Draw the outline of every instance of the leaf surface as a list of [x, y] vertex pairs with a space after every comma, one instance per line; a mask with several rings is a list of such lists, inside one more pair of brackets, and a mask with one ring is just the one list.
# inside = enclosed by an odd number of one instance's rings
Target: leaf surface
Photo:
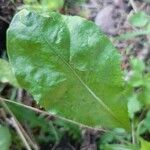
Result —
[[2, 83], [8, 82], [13, 85], [17, 87], [19, 87], [19, 86], [16, 79], [11, 67], [11, 65], [9, 64], [10, 63], [3, 59], [0, 59], [0, 82], [4, 82]]
[[140, 102], [139, 103], [138, 99], [136, 95], [131, 95], [133, 96], [129, 97], [128, 108], [129, 116], [132, 120], [134, 117], [135, 113], [141, 110], [142, 106]]
[[130, 17], [129, 20], [129, 21], [133, 26], [138, 27], [144, 27], [149, 21], [149, 17], [145, 12], [139, 11], [141, 12], [137, 12]]
[[140, 142], [141, 140], [141, 150], [149, 150], [150, 148], [150, 142], [145, 140], [141, 138]]
[[129, 127], [129, 123], [127, 109], [126, 92], [124, 89], [124, 83], [122, 79], [122, 74], [120, 64], [120, 56], [117, 51], [105, 35], [103, 35], [95, 24], [80, 17], [65, 16], [52, 12], [49, 14], [39, 14], [35, 12], [30, 12], [26, 10], [21, 10], [14, 18], [9, 28], [7, 35], [7, 42], [9, 57], [15, 72], [18, 81], [21, 86], [27, 90], [34, 96], [35, 100], [43, 106], [49, 111], [78, 122], [90, 126], [122, 127], [128, 129]]
[[3, 150], [9, 150], [9, 147], [11, 143], [11, 135], [8, 128], [5, 127], [0, 125], [0, 149]]

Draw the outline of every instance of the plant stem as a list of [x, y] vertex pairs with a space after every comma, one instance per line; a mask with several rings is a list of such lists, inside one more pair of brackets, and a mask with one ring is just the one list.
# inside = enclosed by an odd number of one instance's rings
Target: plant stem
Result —
[[12, 91], [10, 98], [10, 100], [11, 100], [15, 99], [17, 91], [17, 89], [15, 87]]
[[28, 141], [34, 150], [39, 150], [39, 149], [38, 145], [34, 142], [33, 142], [29, 136], [25, 131], [21, 125], [20, 126], [20, 122], [18, 125], [20, 128], [25, 137]]
[[[138, 123], [136, 134], [137, 139], [140, 139], [140, 128], [142, 127], [144, 120], [142, 120], [142, 121]], [[139, 144], [139, 140], [137, 140], [138, 145]]]
[[129, 0], [132, 7], [135, 12], [139, 11], [138, 10], [134, 1], [135, 0]]
[[135, 144], [136, 144], [136, 137], [135, 126], [133, 118], [131, 122], [132, 135], [132, 143]]
[[[18, 106], [26, 108], [38, 113], [43, 114], [41, 115], [54, 116], [59, 119], [65, 121], [69, 122], [73, 124], [75, 124], [79, 126], [94, 129], [90, 127], [82, 124], [75, 121], [70, 120], [66, 118], [51, 114], [51, 113], [38, 109], [30, 106], [19, 103], [14, 101], [10, 100], [0, 97], [1, 102], [2, 101], [6, 101], [5, 102], [14, 104]], [[103, 132], [105, 132], [105, 130], [103, 129], [96, 128], [98, 129], [95, 129]]]
[[0, 101], [5, 110], [12, 116], [11, 121], [12, 119], [13, 125], [21, 139], [25, 146], [27, 150], [32, 150], [30, 146], [26, 140], [18, 124], [19, 123], [16, 118], [7, 105], [3, 100], [3, 99], [0, 98]]
[[28, 150], [32, 150], [25, 138], [17, 123], [15, 119], [12, 117], [13, 126], [14, 126], [19, 135], [22, 140], [22, 141], [27, 149]]
[[4, 22], [8, 24], [11, 23], [2, 16], [0, 16], [0, 20], [4, 21]]

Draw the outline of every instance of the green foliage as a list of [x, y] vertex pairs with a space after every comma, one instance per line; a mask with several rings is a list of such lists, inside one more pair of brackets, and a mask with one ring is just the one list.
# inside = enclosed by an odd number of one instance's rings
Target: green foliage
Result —
[[7, 82], [17, 87], [19, 86], [17, 82], [13, 72], [12, 73], [12, 68], [10, 64], [6, 61], [4, 59], [0, 59], [0, 82], [4, 83]]
[[138, 27], [144, 27], [150, 20], [148, 15], [144, 12], [138, 12], [134, 14], [129, 18], [129, 24], [130, 22], [133, 26]]
[[135, 150], [139, 149], [137, 147], [137, 145], [133, 145], [129, 142], [130, 138], [130, 135], [125, 132], [125, 130], [119, 129], [118, 130], [117, 128], [113, 130], [109, 132], [109, 131], [104, 134], [101, 136], [99, 146], [100, 150]]
[[146, 36], [150, 35], [150, 17], [144, 12], [139, 12], [141, 11], [134, 13], [133, 15], [128, 18], [130, 19], [128, 19], [130, 24], [135, 28], [139, 28], [137, 30], [130, 32], [128, 32], [118, 36], [118, 37], [115, 38], [118, 40], [126, 40], [133, 39], [135, 37], [143, 35], [148, 35]]
[[143, 122], [144, 125], [147, 131], [148, 130], [150, 133], [150, 111], [149, 111], [146, 116], [146, 117]]
[[138, 87], [144, 84], [144, 79], [143, 81], [144, 76], [143, 73], [144, 75], [145, 66], [144, 62], [141, 60], [134, 58], [132, 58], [130, 62], [131, 63], [132, 73], [130, 80], [130, 82], [131, 86], [136, 87]]
[[134, 118], [134, 114], [139, 111], [141, 110], [141, 105], [139, 101], [138, 100], [138, 99], [136, 95], [131, 96], [133, 97], [129, 97], [128, 108], [129, 116], [132, 120]]
[[72, 6], [78, 5], [82, 3], [84, 3], [88, 0], [65, 0], [65, 6], [70, 7], [74, 7]]
[[149, 150], [150, 148], [150, 142], [147, 141], [143, 139], [141, 139], [141, 150]]
[[9, 150], [9, 147], [11, 143], [11, 135], [8, 128], [0, 125], [0, 150]]
[[[17, 105], [13, 103], [9, 103], [8, 106], [13, 113], [21, 124], [27, 124], [31, 131], [32, 132], [35, 130], [39, 131], [36, 133], [34, 133], [34, 137], [38, 143], [49, 143], [49, 142], [53, 143], [60, 142], [60, 141], [67, 132], [69, 136], [70, 137], [74, 140], [79, 141], [81, 138], [81, 133], [80, 128], [76, 125], [69, 122], [66, 122], [62, 120], [52, 117], [53, 118], [52, 120], [47, 118], [48, 117], [41, 114], [41, 115], [31, 110]], [[14, 142], [16, 142], [17, 139], [16, 138]], [[38, 133], [39, 132], [41, 133]]]
[[131, 145], [117, 144], [108, 144], [104, 145], [101, 149], [102, 150], [137, 150], [137, 148], [133, 145], [129, 144]]
[[120, 56], [107, 37], [100, 33], [99, 28], [97, 27], [91, 22], [79, 17], [64, 16], [54, 12], [47, 14], [39, 14], [36, 12], [23, 10], [14, 17], [7, 33], [7, 42], [9, 58], [15, 72], [16, 77], [20, 85], [32, 94], [37, 102], [46, 108], [46, 110], [57, 114], [78, 122], [91, 126], [121, 127], [129, 129], [129, 123], [127, 109], [126, 93], [120, 65]]
[[48, 9], [53, 10], [58, 10], [62, 8], [64, 4], [64, 1], [62, 0], [42, 0], [41, 2], [42, 6], [47, 6]]
[[25, 5], [28, 6], [30, 7], [28, 8], [39, 10], [46, 11], [55, 10], [59, 10], [63, 7], [64, 3], [64, 0], [39, 0], [41, 1], [35, 0], [24, 0]]
[[41, 117], [34, 112], [26, 108], [21, 107], [10, 103], [9, 105], [8, 105], [11, 110], [15, 115], [20, 122], [24, 122], [24, 121], [28, 123], [29, 125], [30, 123], [30, 127], [33, 128], [37, 126], [41, 128], [44, 132], [49, 132], [50, 130], [48, 129], [50, 129], [48, 124], [46, 120], [42, 117]]
[[146, 26], [148, 27], [142, 30], [138, 30], [130, 32], [127, 32], [116, 37], [115, 39], [119, 40], [123, 40], [121, 41], [126, 40], [130, 40], [136, 37], [146, 35], [148, 35], [146, 36], [150, 35], [150, 26]]
[[36, 0], [24, 0], [22, 1], [26, 4], [37, 4], [39, 2]]
[[143, 61], [135, 58], [132, 58], [131, 62], [131, 66], [132, 72], [131, 76], [128, 82], [130, 86], [134, 88], [139, 88], [140, 90], [136, 93], [138, 94], [138, 98], [144, 106], [150, 105], [150, 93], [149, 95], [150, 91], [150, 75], [149, 73], [145, 73], [145, 65]]
[[145, 106], [149, 107], [150, 105], [150, 93], [149, 95], [150, 91], [150, 77], [149, 77], [147, 78], [146, 78], [144, 83], [141, 89], [141, 91], [139, 95], [139, 97], [141, 101]]
[[[23, 123], [27, 123], [31, 129], [39, 129], [41, 132], [41, 134], [37, 136], [36, 135], [36, 139], [40, 142], [45, 138], [44, 134], [47, 134], [47, 140], [53, 142], [57, 141], [58, 140], [57, 133], [55, 130], [56, 130], [53, 125], [54, 122], [55, 124], [55, 121], [53, 121], [53, 124], [52, 121], [45, 118], [45, 116], [39, 115], [31, 110], [28, 109], [23, 107], [18, 106], [14, 104], [10, 104], [12, 103], [8, 104], [9, 107], [13, 113], [19, 121], [20, 122], [23, 124]], [[59, 132], [58, 130], [59, 136], [61, 136], [60, 130]]]
[[150, 110], [146, 115], [146, 116], [138, 125], [137, 133], [139, 137], [144, 134], [147, 133], [147, 134], [150, 133]]
[[114, 140], [118, 141], [116, 140], [123, 141], [125, 137], [126, 138], [128, 136], [124, 129], [121, 129], [117, 128], [113, 130], [109, 132], [109, 131], [102, 135], [101, 138], [100, 143], [101, 141], [100, 146], [101, 144], [104, 145], [102, 144], [112, 143], [113, 139]]

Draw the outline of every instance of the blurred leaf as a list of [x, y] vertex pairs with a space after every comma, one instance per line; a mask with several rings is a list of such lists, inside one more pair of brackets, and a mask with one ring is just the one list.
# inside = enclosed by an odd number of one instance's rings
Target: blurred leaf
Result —
[[[150, 35], [150, 24], [146, 24], [150, 22], [149, 16], [147, 15], [143, 12], [139, 12], [135, 14], [134, 14], [129, 18], [129, 22], [133, 25], [137, 27], [141, 26], [140, 27], [144, 25], [145, 27], [146, 28], [135, 31], [125, 33], [120, 35], [115, 38], [117, 40], [129, 40], [134, 38], [135, 37], [141, 36], [144, 35]], [[145, 26], [146, 25], [148, 26]]]
[[41, 129], [45, 132], [50, 132], [50, 130], [48, 122], [44, 117], [41, 117], [31, 110], [28, 109], [23, 107], [18, 106], [12, 103], [9, 103], [8, 105], [11, 110], [15, 115], [20, 122], [27, 122], [30, 126], [32, 128], [37, 127], [41, 127]]
[[11, 135], [8, 128], [0, 125], [0, 150], [9, 150], [9, 147], [11, 143]]
[[75, 140], [81, 140], [82, 135], [81, 134], [81, 130], [78, 125], [68, 122], [64, 121], [65, 120], [55, 119], [55, 121], [53, 121], [54, 125], [58, 126], [59, 127], [63, 128], [62, 132], [63, 131], [64, 132], [63, 135], [67, 133], [65, 132], [67, 132], [69, 136], [73, 138]]
[[149, 130], [150, 133], [150, 111], [149, 111], [146, 116], [146, 118], [145, 118], [143, 123], [147, 130]]
[[132, 58], [131, 61], [131, 65], [132, 69], [136, 71], [137, 72], [138, 72], [142, 73], [145, 69], [145, 65], [143, 61], [137, 58]]
[[20, 85], [33, 95], [35, 100], [48, 110], [46, 111], [54, 112], [59, 115], [80, 123], [94, 127], [96, 126], [119, 127], [129, 129], [130, 127], [127, 109], [127, 102], [126, 98], [127, 94], [127, 89], [124, 84], [121, 68], [120, 54], [118, 52], [107, 37], [100, 32], [98, 27], [94, 23], [77, 16], [65, 16], [51, 11], [48, 15], [39, 14], [33, 11], [21, 10], [14, 18], [7, 33], [8, 51], [10, 60], [14, 68], [17, 79]]
[[[56, 134], [57, 134], [55, 130], [57, 130], [53, 127], [53, 123], [55, 123], [55, 121], [54, 119], [52, 124], [52, 121], [46, 118], [46, 116], [44, 116], [40, 115], [33, 111], [29, 109], [16, 105], [12, 103], [8, 103], [8, 105], [11, 110], [19, 121], [20, 122], [24, 124], [25, 123], [27, 123], [32, 130], [33, 132], [35, 128], [36, 129], [40, 131], [40, 135], [34, 137], [38, 140], [41, 141], [41, 140], [54, 142], [58, 140], [57, 139]], [[61, 134], [59, 131], [59, 136], [61, 136]], [[46, 133], [46, 137], [44, 136]], [[47, 138], [47, 139], [44, 138], [48, 137]]]
[[116, 37], [114, 38], [117, 40], [129, 40], [139, 36], [146, 35], [150, 35], [150, 30], [148, 26], [146, 30], [141, 30], [129, 32], [127, 32]]
[[150, 0], [144, 0], [144, 2], [150, 3]]
[[59, 10], [63, 7], [64, 3], [64, 0], [39, 0], [41, 1], [35, 0], [24, 0], [24, 2], [28, 7], [27, 8], [31, 9], [29, 8], [36, 10], [48, 11], [53, 10]]
[[138, 27], [142, 27], [146, 25], [150, 20], [149, 21], [149, 16], [144, 12], [138, 12], [134, 14], [129, 18], [129, 21], [133, 26]]
[[[130, 141], [130, 134], [128, 134], [125, 130], [117, 128], [115, 128], [115, 129], [109, 132], [109, 131], [105, 133], [102, 135], [101, 136], [99, 144], [99, 149], [102, 150], [136, 150], [138, 149], [138, 145], [136, 145], [130, 144], [129, 139]], [[115, 143], [119, 143], [120, 144], [115, 144]]]
[[79, 5], [86, 2], [88, 0], [65, 0], [65, 6], [70, 7], [72, 7], [70, 8], [77, 6], [75, 5]]
[[13, 72], [12, 71], [11, 65], [5, 60], [4, 59], [0, 59], [0, 82], [4, 82], [3, 83], [7, 82], [17, 87], [19, 87], [19, 86]]
[[113, 130], [109, 132], [109, 131], [103, 134], [100, 139], [100, 145], [104, 145], [110, 143], [114, 143], [114, 141], [122, 142], [126, 140], [125, 139], [129, 136], [128, 135], [124, 129], [118, 128], [117, 128], [113, 129]]
[[[62, 136], [64, 135], [63, 131], [61, 132], [60, 133], [60, 128], [58, 131], [57, 127], [59, 127], [64, 128], [64, 132], [68, 132], [71, 137], [77, 140], [78, 139], [81, 137], [81, 133], [79, 127], [77, 125], [66, 122], [65, 122], [62, 120], [56, 118], [52, 121], [45, 118], [45, 116], [41, 116], [31, 110], [16, 105], [12, 103], [9, 103], [8, 105], [11, 110], [20, 122], [22, 123], [26, 122], [30, 127], [31, 128], [35, 128], [40, 127], [43, 133], [45, 133], [49, 135], [49, 139], [46, 139], [53, 141], [53, 142], [57, 140], [55, 136], [56, 132], [58, 132], [59, 139], [61, 139], [61, 135]], [[53, 124], [57, 128], [55, 128], [50, 124]]]
[[144, 81], [143, 74], [145, 69], [145, 65], [143, 61], [139, 59], [135, 58], [132, 58], [130, 62], [131, 63], [132, 73], [131, 78], [130, 76], [129, 84], [133, 86], [134, 87], [138, 87], [142, 85], [143, 85]]
[[148, 73], [147, 73], [143, 75], [143, 83], [140, 90], [139, 97], [140, 101], [146, 106], [150, 106], [150, 93], [149, 95], [150, 91], [150, 74]]
[[150, 31], [150, 23], [146, 26], [146, 29], [149, 33]]
[[22, 1], [26, 4], [38, 4], [38, 0], [24, 0]]
[[131, 145], [117, 144], [106, 144], [102, 146], [101, 145], [101, 150], [137, 150], [137, 146], [135, 145], [133, 145], [129, 144]]
[[64, 0], [42, 0], [41, 3], [43, 7], [44, 9], [44, 7], [50, 10], [58, 10], [62, 8], [64, 4]]
[[142, 104], [146, 106], [150, 105], [150, 93], [149, 95], [150, 91], [150, 75], [147, 73], [145, 73], [145, 65], [143, 61], [139, 59], [135, 58], [132, 58], [130, 62], [131, 66], [131, 75], [128, 81], [129, 85], [134, 88], [139, 88], [138, 94], [138, 98], [141, 103], [142, 101]]
[[133, 119], [134, 118], [134, 114], [139, 111], [141, 110], [141, 105], [139, 101], [138, 100], [136, 95], [133, 95], [133, 96], [129, 98], [128, 106], [128, 110], [130, 118]]
[[141, 138], [140, 142], [141, 140], [141, 150], [150, 150], [150, 142], [147, 141]]

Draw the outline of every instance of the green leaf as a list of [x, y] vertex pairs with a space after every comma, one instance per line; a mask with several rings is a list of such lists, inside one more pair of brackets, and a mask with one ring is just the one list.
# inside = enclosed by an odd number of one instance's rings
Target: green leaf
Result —
[[149, 21], [149, 17], [146, 13], [141, 11], [142, 12], [138, 12], [134, 14], [129, 18], [129, 21], [133, 26], [138, 27], [144, 27]]
[[18, 83], [17, 82], [13, 72], [12, 71], [11, 65], [6, 61], [4, 59], [0, 59], [0, 82], [4, 82], [2, 83], [8, 82], [13, 85], [17, 87], [19, 87]]
[[42, 4], [41, 2], [42, 6], [42, 7], [46, 7], [47, 9], [54, 10], [58, 10], [62, 8], [64, 4], [64, 1], [62, 0], [42, 0]]
[[34, 112], [33, 111], [26, 108], [21, 107], [10, 103], [11, 104], [8, 104], [9, 107], [14, 114], [17, 118], [19, 121], [23, 122], [27, 122], [30, 126], [31, 127], [37, 127], [37, 126], [42, 128], [42, 130], [46, 132], [47, 131], [49, 131], [48, 125], [49, 126], [47, 121], [43, 118], [39, 116]]
[[134, 144], [136, 145], [131, 144], [128, 140], [130, 139], [130, 135], [124, 130], [123, 129], [115, 128], [116, 129], [107, 132], [102, 135], [101, 136], [99, 144], [99, 149], [102, 150], [138, 150], [138, 145]]
[[150, 105], [150, 78], [149, 74], [144, 72], [146, 67], [145, 66], [144, 62], [142, 62], [144, 61], [139, 59], [133, 58], [132, 58], [130, 62], [131, 64], [131, 69], [132, 67], [130, 79], [129, 78], [128, 82], [131, 87], [137, 87], [141, 89], [138, 92], [138, 98], [142, 104], [144, 104], [146, 106]]
[[134, 87], [138, 87], [144, 84], [144, 80], [143, 75], [145, 69], [145, 65], [143, 61], [135, 58], [132, 58], [131, 61], [132, 74], [130, 80], [129, 79], [129, 84]]
[[110, 131], [109, 133], [109, 131], [105, 133], [101, 136], [100, 142], [100, 146], [103, 145], [110, 143], [114, 143], [114, 141], [119, 141], [120, 143], [124, 141], [127, 136], [128, 138], [128, 136], [127, 132], [123, 129], [119, 128], [115, 128], [115, 129]]
[[137, 147], [133, 145], [129, 145], [117, 144], [106, 144], [102, 146], [101, 149], [102, 150], [137, 150]]
[[130, 118], [134, 119], [132, 118], [134, 118], [134, 114], [139, 111], [140, 111], [141, 107], [142, 107], [139, 101], [138, 100], [137, 96], [135, 95], [133, 95], [133, 96], [129, 98], [128, 106], [128, 110]]
[[150, 28], [149, 30], [150, 27], [148, 26], [147, 25], [147, 29], [142, 30], [138, 30], [137, 32], [137, 30], [135, 31], [127, 32], [115, 37], [114, 39], [122, 41], [125, 40], [129, 40], [135, 38], [139, 36], [148, 35], [149, 37], [150, 33]]
[[150, 93], [149, 95], [150, 91], [150, 77], [149, 79], [146, 75], [145, 77], [144, 84], [142, 88], [142, 90], [139, 96], [140, 99], [142, 103], [146, 106], [150, 106]]
[[146, 118], [145, 118], [143, 123], [147, 130], [150, 132], [150, 111], [149, 111], [146, 116]]
[[64, 3], [64, 0], [40, 0], [42, 1], [34, 0], [24, 0], [24, 3], [27, 5], [23, 6], [29, 9], [37, 10], [38, 11], [43, 11], [41, 12], [45, 11], [58, 10], [59, 10], [63, 7]]
[[0, 150], [9, 150], [9, 147], [11, 143], [11, 135], [8, 128], [0, 125]]
[[22, 1], [26, 4], [31, 4], [29, 5], [33, 4], [37, 4], [38, 2], [38, 0], [24, 0]]
[[147, 141], [141, 138], [140, 142], [141, 140], [141, 150], [149, 150], [150, 148], [150, 142]]
[[[39, 115], [35, 112], [26, 108], [22, 107], [19, 106], [14, 104], [15, 103], [8, 103], [8, 105], [11, 110], [16, 117], [19, 121], [19, 122], [23, 123], [27, 123], [30, 127], [31, 128], [35, 128], [40, 127], [42, 131], [42, 132], [47, 133], [51, 137], [50, 140], [56, 140], [54, 127], [51, 127], [51, 123], [50, 119], [49, 122], [45, 117], [41, 115], [41, 116]], [[55, 123], [55, 120], [53, 120], [53, 123]]]
[[144, 60], [141, 60], [136, 58], [132, 58], [131, 61], [131, 65], [132, 69], [136, 71], [137, 72], [141, 73], [142, 74], [145, 69], [145, 65], [143, 61]]
[[9, 58], [14, 69], [19, 84], [33, 95], [35, 100], [40, 104], [46, 108], [46, 110], [57, 114], [77, 122], [91, 126], [121, 127], [129, 129], [129, 123], [127, 109], [126, 93], [122, 76], [120, 61], [120, 56], [117, 51], [108, 39], [107, 37], [100, 33], [99, 29], [95, 24], [80, 17], [65, 16], [52, 12], [48, 14], [39, 14], [33, 11], [21, 10], [14, 18], [7, 32], [7, 42]]

